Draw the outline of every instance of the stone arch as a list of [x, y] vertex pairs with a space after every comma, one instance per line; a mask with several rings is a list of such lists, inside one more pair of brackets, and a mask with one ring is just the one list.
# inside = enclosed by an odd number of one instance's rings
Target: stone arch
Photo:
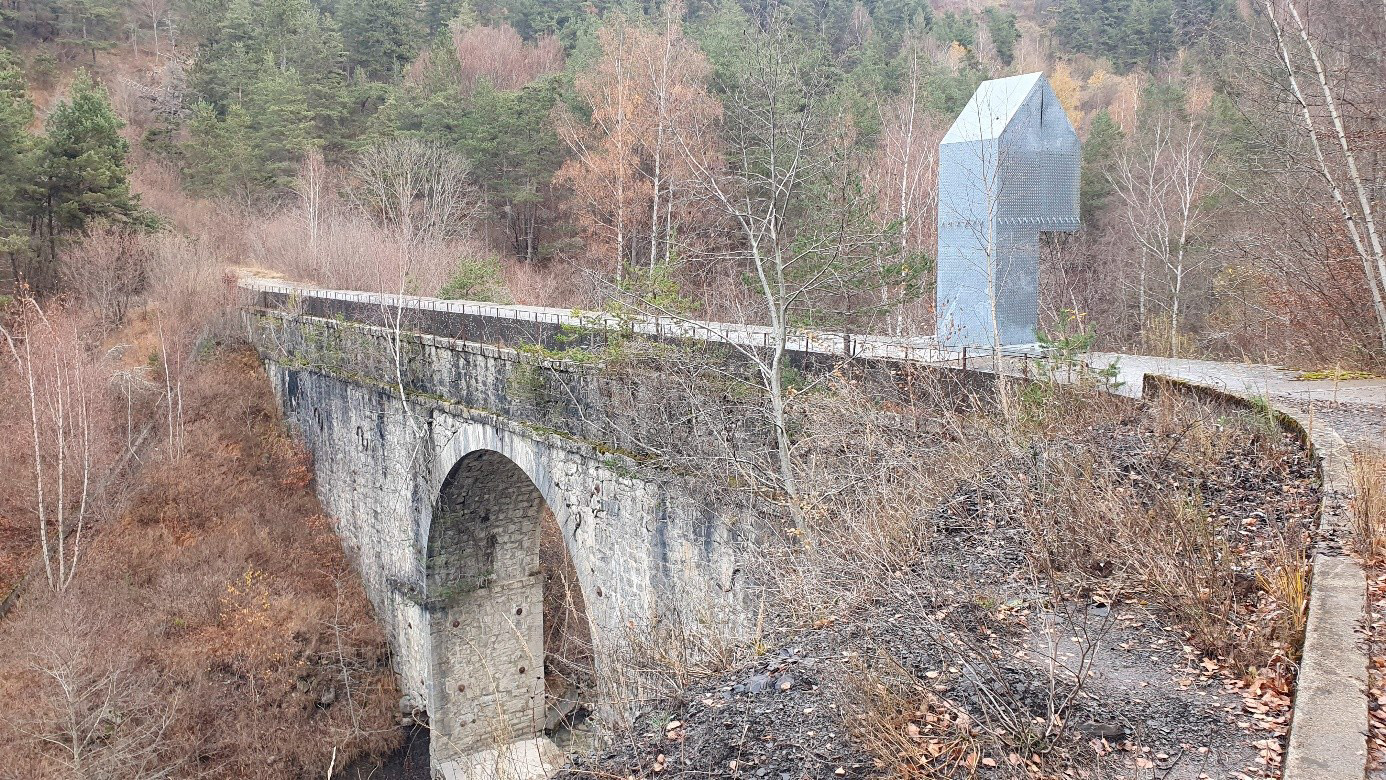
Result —
[[[442, 479], [428, 523], [425, 568], [431, 675], [428, 707], [431, 721], [431, 748], [436, 762], [464, 758], [543, 735], [550, 713], [546, 692], [546, 575], [551, 575], [554, 561], [541, 556], [541, 536], [552, 548], [555, 540], [572, 583], [576, 583], [567, 538], [549, 500], [543, 495], [556, 489], [548, 481], [531, 446], [510, 447], [506, 436], [485, 435], [496, 448], [468, 448]], [[456, 439], [444, 450], [445, 464], [449, 459], [460, 443]]]

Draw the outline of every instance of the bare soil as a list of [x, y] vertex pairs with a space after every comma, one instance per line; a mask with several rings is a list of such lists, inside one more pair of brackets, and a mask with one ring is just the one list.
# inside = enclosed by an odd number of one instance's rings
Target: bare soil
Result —
[[1114, 560], [1109, 571], [1073, 572], [1036, 567], [1034, 529], [1016, 520], [1032, 482], [1024, 453], [971, 485], [963, 485], [926, 518], [932, 525], [928, 548], [852, 611], [800, 627], [781, 627], [763, 641], [764, 652], [741, 666], [696, 683], [648, 712], [603, 754], [578, 758], [561, 777], [739, 777], [783, 780], [881, 777], [1278, 778], [1297, 650], [1282, 641], [1286, 616], [1268, 591], [1277, 553], [1304, 549], [1312, 535], [1318, 497], [1315, 467], [1298, 440], [1236, 410], [1188, 401], [1224, 437], [1208, 463], [1170, 456], [1186, 444], [1151, 405], [1134, 405], [1114, 419], [1053, 435], [1040, 449], [1084, 448], [1127, 477], [1124, 487], [1144, 497], [1181, 490], [1197, 497], [1232, 578], [1225, 642], [1210, 647], [1208, 628], [1191, 629], [1200, 593], [1186, 611], [1171, 594], [1142, 593]]

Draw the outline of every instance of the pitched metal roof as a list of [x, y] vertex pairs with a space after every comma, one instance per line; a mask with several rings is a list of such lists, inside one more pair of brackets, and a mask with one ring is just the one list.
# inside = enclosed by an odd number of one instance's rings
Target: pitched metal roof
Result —
[[980, 85], [942, 140], [943, 144], [991, 139], [999, 137], [1015, 114], [1040, 82], [1044, 75], [1040, 72], [984, 81]]

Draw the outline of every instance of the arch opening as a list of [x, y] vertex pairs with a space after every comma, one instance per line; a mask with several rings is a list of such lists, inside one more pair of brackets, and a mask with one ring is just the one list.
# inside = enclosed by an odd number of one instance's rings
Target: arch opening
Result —
[[430, 748], [435, 762], [463, 758], [546, 735], [561, 745], [592, 710], [595, 688], [595, 670], [585, 603], [569, 551], [555, 514], [525, 470], [498, 451], [479, 450], [462, 457], [443, 481], [429, 530], [426, 576], [433, 678], [430, 682]]

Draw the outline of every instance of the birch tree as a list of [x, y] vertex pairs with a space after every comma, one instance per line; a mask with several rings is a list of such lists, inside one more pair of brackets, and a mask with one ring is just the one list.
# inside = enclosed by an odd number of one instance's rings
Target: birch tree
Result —
[[298, 174], [293, 183], [293, 191], [299, 197], [304, 225], [308, 232], [309, 249], [316, 261], [320, 257], [319, 241], [325, 215], [325, 202], [327, 194], [328, 171], [321, 149], [309, 148], [299, 165]]
[[105, 401], [98, 362], [88, 353], [78, 337], [79, 329], [63, 318], [49, 316], [33, 298], [25, 298], [18, 302], [21, 311], [12, 325], [0, 327], [0, 334], [17, 381], [23, 418], [12, 433], [27, 440], [28, 502], [35, 520], [46, 582], [53, 591], [65, 591], [74, 580], [83, 552], [84, 534], [95, 512], [108, 465], [102, 432], [98, 430]]
[[[895, 284], [880, 290], [881, 302], [888, 305], [893, 293], [898, 296], [909, 277], [909, 265], [923, 265], [926, 261], [925, 254], [936, 244], [936, 231], [932, 216], [937, 206], [937, 149], [943, 133], [936, 120], [924, 107], [923, 63], [918, 45], [909, 42], [902, 58], [905, 65], [902, 91], [899, 96], [878, 106], [882, 128], [876, 160], [868, 176], [877, 193], [879, 216], [883, 223], [893, 223], [898, 244], [897, 259], [906, 265]], [[898, 314], [890, 325], [894, 333], [901, 334], [907, 329], [902, 314]], [[880, 268], [883, 281], [889, 282], [886, 268]]]
[[1153, 263], [1164, 279], [1162, 294], [1170, 357], [1178, 357], [1183, 308], [1190, 277], [1207, 262], [1207, 255], [1196, 253], [1195, 245], [1210, 215], [1208, 197], [1222, 186], [1211, 176], [1212, 146], [1205, 142], [1202, 129], [1192, 122], [1182, 125], [1167, 117], [1155, 123], [1149, 135], [1118, 159], [1111, 181], [1123, 207], [1123, 220], [1138, 249], [1138, 298], [1142, 332], [1148, 323], [1149, 268]]
[[1277, 57], [1312, 151], [1316, 173], [1321, 177], [1331, 196], [1352, 246], [1360, 262], [1376, 318], [1382, 351], [1386, 354], [1386, 260], [1372, 190], [1375, 183], [1365, 177], [1359, 164], [1359, 146], [1371, 134], [1354, 134], [1348, 130], [1340, 95], [1341, 85], [1332, 82], [1319, 40], [1294, 0], [1262, 0], [1262, 6], [1269, 21]]

